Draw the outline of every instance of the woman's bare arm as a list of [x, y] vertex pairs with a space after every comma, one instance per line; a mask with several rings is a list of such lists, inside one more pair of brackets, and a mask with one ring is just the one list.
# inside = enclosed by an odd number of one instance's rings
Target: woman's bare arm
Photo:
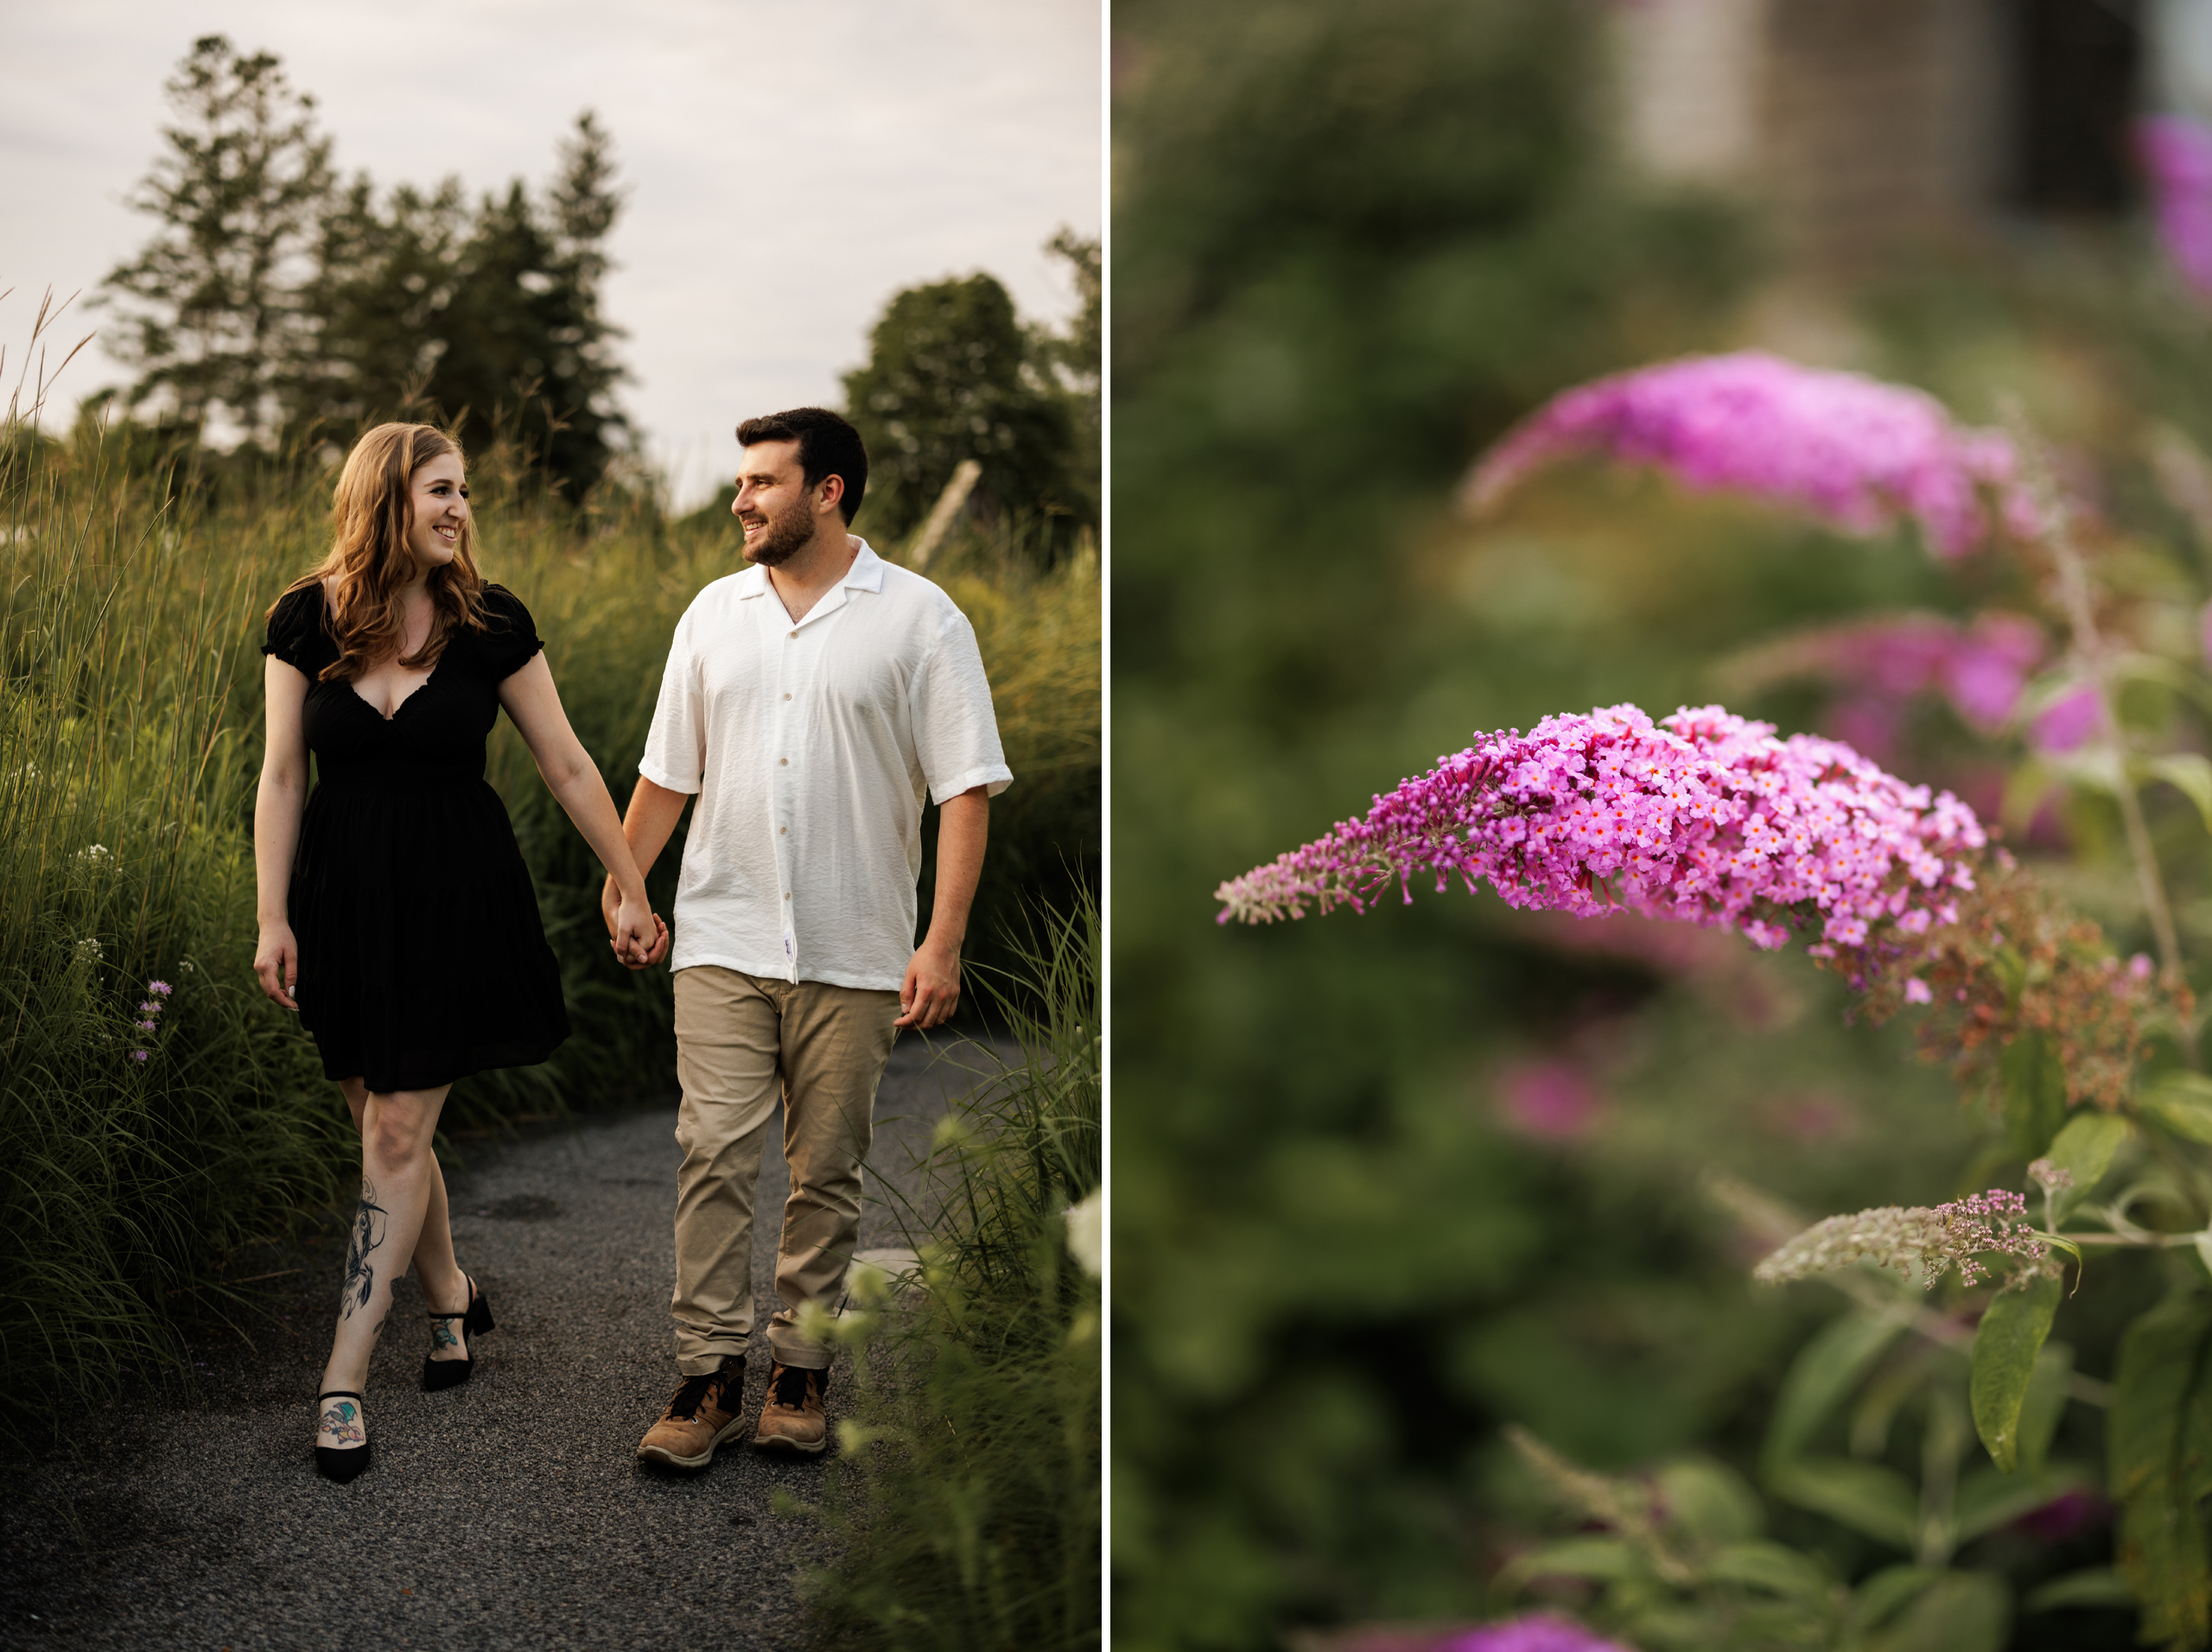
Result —
[[651, 912], [643, 880], [599, 769], [572, 731], [543, 652], [500, 683], [499, 698], [531, 752], [543, 778], [616, 883], [621, 897], [613, 949], [625, 963], [637, 968], [657, 961], [666, 953], [666, 927]]
[[291, 994], [298, 976], [297, 944], [289, 921], [288, 893], [307, 787], [308, 756], [303, 728], [303, 704], [310, 683], [305, 675], [292, 664], [270, 655], [264, 667], [265, 749], [255, 807], [254, 828], [258, 938], [254, 968], [264, 993], [285, 1008], [298, 1008]]

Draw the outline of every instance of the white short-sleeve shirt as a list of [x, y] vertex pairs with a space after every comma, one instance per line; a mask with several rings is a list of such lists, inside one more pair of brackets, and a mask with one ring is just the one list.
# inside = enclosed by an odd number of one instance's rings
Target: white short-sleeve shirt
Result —
[[676, 628], [640, 772], [660, 786], [699, 796], [683, 853], [675, 909], [672, 969], [713, 963], [762, 977], [896, 991], [914, 950], [922, 808], [983, 785], [994, 797], [1011, 783], [972, 626], [943, 589], [856, 542], [856, 556], [842, 581], [795, 623], [758, 565], [707, 585]]

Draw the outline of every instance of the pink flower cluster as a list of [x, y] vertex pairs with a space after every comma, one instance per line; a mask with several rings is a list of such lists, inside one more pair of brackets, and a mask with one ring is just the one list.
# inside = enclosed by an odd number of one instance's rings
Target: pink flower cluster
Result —
[[[137, 1009], [143, 1018], [133, 1023], [137, 1030], [150, 1034], [159, 1030], [157, 1018], [164, 1007], [163, 1001], [170, 995], [173, 990], [169, 983], [157, 980], [149, 981], [147, 990], [155, 996], [141, 1002]], [[130, 1052], [130, 1059], [143, 1064], [149, 1060], [150, 1052], [143, 1048]]]
[[1882, 925], [1913, 937], [1956, 918], [1954, 892], [1973, 888], [1972, 855], [1986, 842], [1974, 812], [1951, 795], [1904, 785], [1840, 743], [1803, 734], [1781, 740], [1771, 725], [1742, 720], [1717, 707], [1680, 710], [1659, 724], [1629, 704], [1547, 720], [1529, 734], [1493, 734], [1375, 802], [1368, 815], [1217, 888], [1220, 921], [1265, 922], [1345, 905], [1361, 912], [1391, 882], [1409, 899], [1412, 877], [1433, 874], [1440, 893], [1454, 872], [1471, 888], [1485, 881], [1510, 905], [1595, 916], [1624, 907], [1655, 917], [1737, 931], [1767, 949], [1789, 938], [1781, 920], [1817, 914], [1822, 922], [1817, 956], [1866, 947]]
[[2212, 127], [2190, 117], [2166, 115], [2144, 118], [2136, 124], [2136, 148], [2151, 187], [2158, 236], [2164, 251], [2189, 286], [2200, 294], [2212, 294]]
[[1878, 755], [1893, 742], [1909, 700], [1930, 691], [1942, 694], [1967, 724], [1987, 734], [2001, 729], [2017, 711], [2027, 680], [2047, 651], [2042, 628], [2021, 615], [1989, 612], [1965, 625], [1936, 615], [1920, 614], [1859, 622], [1807, 632], [1759, 651], [1748, 669], [1749, 681], [1765, 682], [1800, 676], [1824, 677], [1842, 692], [1834, 713], [1835, 734], [1864, 752]]
[[2012, 1277], [2048, 1268], [2050, 1247], [2028, 1223], [2024, 1195], [1994, 1188], [1986, 1193], [1932, 1207], [1883, 1207], [1827, 1217], [1786, 1242], [1757, 1265], [1752, 1276], [1761, 1283], [1777, 1284], [1808, 1278], [1864, 1262], [1910, 1275], [1917, 1268], [1924, 1288], [1932, 1290], [1955, 1266], [1964, 1284], [1972, 1287], [1992, 1276], [1984, 1257], [2007, 1256], [2024, 1265]]
[[1470, 473], [1460, 496], [1469, 508], [1484, 508], [1533, 472], [1568, 454], [1601, 451], [1625, 462], [1655, 464], [1693, 489], [1735, 491], [1800, 509], [1839, 529], [1861, 535], [1880, 531], [1903, 514], [1913, 516], [1939, 554], [1959, 556], [1982, 541], [1987, 527], [1979, 491], [1986, 486], [2002, 492], [2008, 523], [2032, 530], [2033, 507], [2017, 481], [2012, 446], [2001, 433], [1959, 427], [1938, 402], [1923, 392], [1850, 373], [1809, 369], [1761, 352], [1681, 359], [1604, 378], [1562, 393], [1508, 435]]
[[1602, 1637], [1576, 1622], [1548, 1613], [1533, 1613], [1495, 1623], [1475, 1630], [1452, 1636], [1438, 1643], [1433, 1652], [1633, 1652], [1621, 1643]]

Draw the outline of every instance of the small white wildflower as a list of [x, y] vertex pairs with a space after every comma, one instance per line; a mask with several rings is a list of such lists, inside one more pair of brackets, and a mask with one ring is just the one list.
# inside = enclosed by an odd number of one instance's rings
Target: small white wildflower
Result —
[[1101, 1276], [1104, 1257], [1103, 1223], [1103, 1188], [1098, 1188], [1065, 1211], [1068, 1248], [1085, 1273], [1093, 1277]]
[[102, 955], [101, 945], [96, 937], [87, 937], [77, 942], [74, 950], [76, 961], [79, 963], [88, 963], [98, 960]]

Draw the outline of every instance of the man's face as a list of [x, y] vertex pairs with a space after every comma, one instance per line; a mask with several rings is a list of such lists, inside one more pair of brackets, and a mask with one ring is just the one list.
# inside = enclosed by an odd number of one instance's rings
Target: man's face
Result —
[[805, 546], [817, 531], [816, 492], [805, 486], [796, 441], [768, 441], [743, 448], [732, 510], [744, 531], [744, 554], [747, 561], [772, 568], [780, 565]]

